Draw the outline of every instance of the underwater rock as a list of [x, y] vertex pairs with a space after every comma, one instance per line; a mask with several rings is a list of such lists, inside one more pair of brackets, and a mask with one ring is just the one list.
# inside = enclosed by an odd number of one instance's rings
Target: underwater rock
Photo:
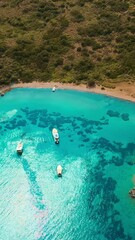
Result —
[[123, 113], [122, 115], [121, 113], [121, 117], [124, 121], [128, 121], [129, 119], [129, 114], [127, 113]]
[[111, 117], [119, 117], [120, 115], [120, 113], [116, 111], [110, 110], [108, 110], [107, 112], [107, 116], [108, 115]]

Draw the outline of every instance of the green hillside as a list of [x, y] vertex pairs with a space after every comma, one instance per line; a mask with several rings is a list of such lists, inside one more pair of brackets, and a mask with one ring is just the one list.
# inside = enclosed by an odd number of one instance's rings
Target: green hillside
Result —
[[75, 82], [76, 84], [89, 82], [92, 86], [94, 80], [100, 84], [111, 87], [116, 83], [120, 81], [135, 81], [135, 13], [134, 0], [65, 0], [61, 1], [53, 0], [0, 0], [0, 84], [8, 84], [19, 81], [30, 82], [34, 80], [43, 81]]

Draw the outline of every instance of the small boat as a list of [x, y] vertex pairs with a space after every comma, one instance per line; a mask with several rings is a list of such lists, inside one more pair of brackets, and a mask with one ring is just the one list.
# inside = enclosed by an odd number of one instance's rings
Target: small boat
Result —
[[129, 192], [130, 196], [133, 198], [135, 198], [135, 187], [130, 191]]
[[54, 128], [53, 127], [52, 133], [55, 143], [57, 143], [58, 145], [59, 141], [59, 137], [58, 130]]
[[57, 168], [57, 174], [60, 178], [62, 175], [62, 169], [61, 165], [58, 165]]
[[4, 92], [1, 92], [1, 97], [5, 96], [4, 95]]
[[52, 92], [55, 92], [56, 88], [54, 86], [52, 89]]
[[16, 150], [18, 154], [22, 154], [23, 150], [23, 145], [20, 141], [17, 146]]

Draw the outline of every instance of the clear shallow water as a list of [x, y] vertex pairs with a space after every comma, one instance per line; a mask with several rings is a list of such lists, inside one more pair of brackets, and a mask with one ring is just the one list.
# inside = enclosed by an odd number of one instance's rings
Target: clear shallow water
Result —
[[[135, 200], [129, 197], [128, 192], [135, 184], [135, 104], [105, 96], [68, 90], [58, 90], [53, 94], [50, 89], [15, 89], [8, 93], [2, 98], [0, 98], [0, 129], [1, 135], [0, 150], [0, 240], [52, 240], [56, 239], [67, 240], [94, 240], [135, 239]], [[53, 127], [58, 128], [60, 136], [60, 144], [56, 146], [52, 138], [51, 131]], [[24, 151], [21, 157], [16, 154], [16, 148], [17, 144], [21, 139], [24, 144]], [[58, 178], [56, 174], [57, 164], [61, 164], [63, 168], [63, 178]]]

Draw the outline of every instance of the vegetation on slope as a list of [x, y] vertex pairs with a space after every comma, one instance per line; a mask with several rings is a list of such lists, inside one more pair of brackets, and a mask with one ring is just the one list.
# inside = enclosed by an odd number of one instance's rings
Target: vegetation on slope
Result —
[[96, 81], [97, 83], [112, 87], [114, 83], [123, 80], [135, 81], [135, 15], [134, 0], [71, 0], [10, 0], [1, 0], [0, 5], [0, 84], [9, 84], [20, 81], [29, 82], [34, 80], [41, 81], [48, 81], [73, 82], [77, 84], [81, 82], [91, 85]]

